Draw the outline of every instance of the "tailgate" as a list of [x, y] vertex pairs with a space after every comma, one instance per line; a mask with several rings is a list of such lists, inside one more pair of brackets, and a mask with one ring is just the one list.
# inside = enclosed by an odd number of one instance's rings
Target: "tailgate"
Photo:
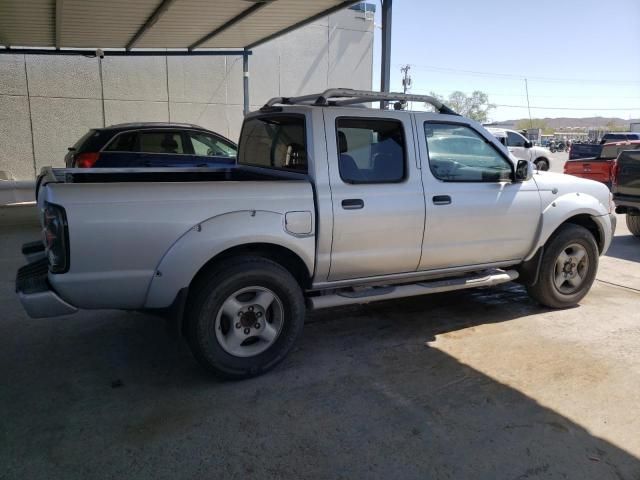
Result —
[[619, 156], [617, 162], [617, 184], [616, 193], [623, 195], [637, 196], [640, 197], [640, 151], [624, 151]]
[[564, 168], [564, 173], [609, 184], [611, 180], [611, 173], [612, 161], [608, 160], [588, 159], [589, 160], [569, 161], [566, 162]]

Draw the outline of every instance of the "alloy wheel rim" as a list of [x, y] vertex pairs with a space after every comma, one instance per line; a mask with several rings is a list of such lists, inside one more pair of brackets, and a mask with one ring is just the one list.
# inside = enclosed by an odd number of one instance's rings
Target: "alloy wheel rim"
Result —
[[589, 258], [585, 247], [576, 243], [572, 243], [564, 248], [557, 258], [555, 263], [553, 284], [560, 293], [567, 295], [573, 294], [579, 290], [585, 282], [589, 271]]
[[238, 357], [252, 357], [264, 352], [275, 343], [281, 332], [284, 322], [284, 310], [282, 302], [274, 292], [264, 287], [258, 286], [249, 286], [236, 291], [227, 297], [218, 311], [215, 320], [215, 332], [218, 343], [228, 354]]

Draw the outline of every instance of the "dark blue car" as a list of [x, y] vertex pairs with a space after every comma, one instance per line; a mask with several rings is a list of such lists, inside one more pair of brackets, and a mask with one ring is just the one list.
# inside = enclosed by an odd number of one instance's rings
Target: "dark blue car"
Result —
[[125, 168], [172, 167], [176, 168], [197, 167], [227, 167], [236, 163], [237, 145], [219, 134], [191, 124], [165, 123], [127, 123], [89, 130], [69, 151], [65, 158], [65, 163], [68, 168]]

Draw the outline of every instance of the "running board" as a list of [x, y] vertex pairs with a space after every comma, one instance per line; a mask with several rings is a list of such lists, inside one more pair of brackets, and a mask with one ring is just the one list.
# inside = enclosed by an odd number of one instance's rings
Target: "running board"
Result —
[[488, 287], [512, 281], [518, 278], [519, 274], [514, 270], [493, 270], [469, 276], [403, 285], [378, 287], [370, 287], [359, 290], [343, 290], [332, 294], [308, 297], [309, 308], [313, 310], [356, 304], [363, 304], [378, 301], [459, 290], [480, 287]]

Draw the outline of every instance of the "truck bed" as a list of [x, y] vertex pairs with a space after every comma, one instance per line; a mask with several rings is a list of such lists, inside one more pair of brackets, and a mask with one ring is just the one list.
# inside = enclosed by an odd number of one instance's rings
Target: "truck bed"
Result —
[[305, 180], [308, 175], [300, 173], [246, 166], [227, 167], [213, 168], [209, 167], [201, 168], [100, 168], [93, 169], [75, 168], [58, 168], [46, 167], [42, 169], [37, 185], [51, 183], [121, 183], [144, 182], [205, 182], [228, 181], [263, 181], [286, 180]]

